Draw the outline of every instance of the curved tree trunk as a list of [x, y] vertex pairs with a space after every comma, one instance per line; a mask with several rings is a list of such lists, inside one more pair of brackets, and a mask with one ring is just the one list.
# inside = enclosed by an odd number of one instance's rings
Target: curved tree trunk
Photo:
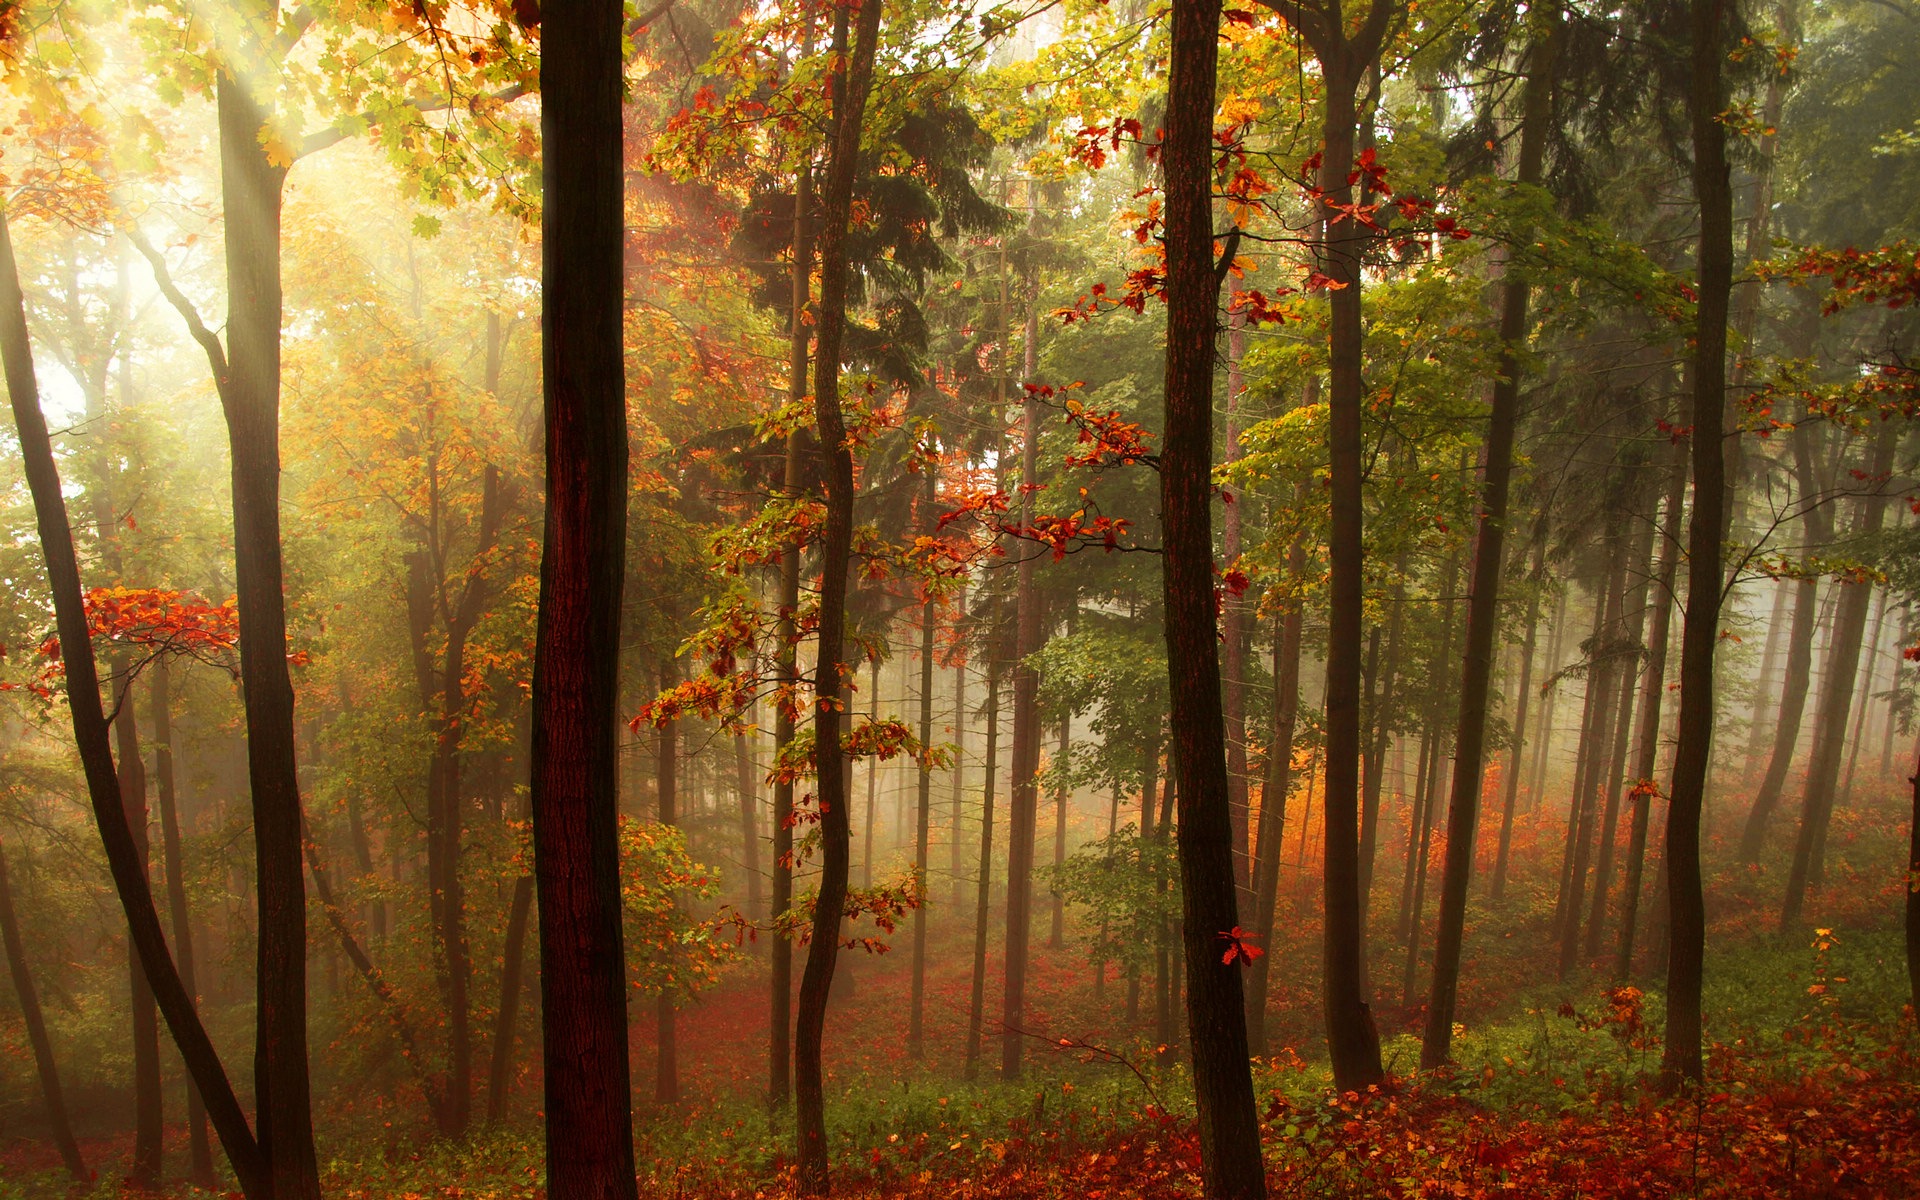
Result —
[[818, 611], [818, 656], [814, 687], [815, 760], [822, 862], [807, 959], [800, 987], [795, 1038], [795, 1063], [797, 1184], [801, 1194], [824, 1195], [829, 1183], [823, 1087], [824, 1026], [838, 950], [848, 883], [851, 826], [848, 812], [847, 759], [842, 748], [843, 665], [855, 481], [839, 393], [848, 273], [844, 244], [848, 232], [866, 102], [871, 83], [881, 12], [875, 0], [861, 2], [849, 59], [848, 38], [852, 0], [840, 0], [834, 10], [833, 139], [823, 200], [819, 246], [821, 277], [814, 392], [816, 428], [824, 461], [826, 513], [822, 550], [822, 579]]
[[636, 1191], [618, 845], [619, 648], [625, 572], [628, 446], [622, 349], [623, 245], [622, 6], [612, 0], [585, 0], [548, 9], [542, 26], [543, 260], [543, 353], [547, 494], [532, 694], [531, 800], [541, 953], [547, 1192], [571, 1200], [634, 1200]]

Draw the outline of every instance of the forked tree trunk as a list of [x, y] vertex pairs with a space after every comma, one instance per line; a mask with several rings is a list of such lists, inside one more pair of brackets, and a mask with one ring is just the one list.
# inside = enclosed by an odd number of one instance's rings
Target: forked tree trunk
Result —
[[1244, 872], [1244, 809], [1236, 839], [1216, 631], [1211, 513], [1213, 372], [1221, 275], [1214, 263], [1211, 194], [1220, 0], [1192, 0], [1173, 9], [1167, 108], [1163, 140], [1168, 316], [1161, 479], [1163, 596], [1176, 790], [1187, 1023], [1198, 1121], [1203, 1191], [1210, 1199], [1255, 1200], [1266, 1195], [1258, 1116], [1251, 1082], [1242, 982], [1236, 871]]
[[840, 370], [849, 270], [844, 248], [850, 221], [866, 102], [873, 74], [882, 6], [873, 0], [861, 2], [850, 57], [848, 38], [852, 0], [839, 0], [834, 9], [832, 96], [833, 140], [822, 207], [823, 221], [820, 237], [821, 283], [815, 370], [815, 420], [824, 469], [826, 512], [821, 554], [822, 578], [818, 608], [818, 653], [814, 689], [815, 768], [818, 801], [821, 866], [808, 954], [800, 988], [795, 1039], [797, 1187], [803, 1195], [824, 1195], [830, 1183], [824, 1107], [823, 1039], [848, 884], [851, 827], [848, 814], [847, 760], [841, 744], [842, 678], [854, 500], [854, 474], [840, 399]]
[[1700, 858], [1700, 816], [1710, 758], [1715, 708], [1714, 662], [1723, 589], [1722, 546], [1725, 535], [1725, 421], [1727, 319], [1732, 270], [1731, 192], [1726, 154], [1725, 93], [1722, 76], [1726, 0], [1691, 0], [1691, 79], [1688, 106], [1692, 133], [1694, 192], [1700, 208], [1696, 336], [1691, 365], [1693, 475], [1688, 554], [1688, 598], [1683, 627], [1679, 723], [1666, 835], [1669, 927], [1668, 1006], [1661, 1074], [1666, 1087], [1675, 1088], [1702, 1080], [1701, 995], [1705, 924]]
[[50, 1039], [33, 979], [28, 967], [7, 871], [4, 848], [0, 848], [0, 943], [5, 947], [11, 978], [32, 1051], [53, 1140], [69, 1173], [81, 1184], [89, 1183], [90, 1177], [73, 1132]]
[[96, 825], [130, 935], [185, 1064], [206, 1098], [210, 1117], [248, 1200], [278, 1200], [263, 1154], [172, 959], [136, 844], [124, 820], [71, 531], [59, 475], [40, 402], [18, 273], [4, 210], [0, 210], [0, 354], [52, 596], [67, 681], [68, 705]]
[[622, 6], [614, 0], [585, 0], [547, 10], [542, 28], [543, 290], [542, 336], [547, 496], [532, 692], [531, 799], [541, 952], [547, 1192], [577, 1200], [634, 1200], [637, 1191], [631, 1127], [627, 989], [618, 850], [619, 645], [625, 572], [628, 447], [622, 348], [623, 246]]

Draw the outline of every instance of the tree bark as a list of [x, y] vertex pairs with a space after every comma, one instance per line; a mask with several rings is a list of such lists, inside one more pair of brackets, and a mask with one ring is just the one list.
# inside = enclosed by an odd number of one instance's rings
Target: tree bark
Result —
[[158, 1005], [188, 1068], [207, 1101], [210, 1117], [248, 1200], [277, 1197], [264, 1157], [172, 959], [136, 845], [123, 817], [105, 713], [100, 702], [99, 685], [68, 514], [40, 400], [16, 263], [4, 210], [0, 210], [0, 353], [54, 604], [57, 630], [66, 667], [68, 704], [94, 817], [117, 894]]
[[[1234, 836], [1234, 868], [1239, 912], [1250, 915], [1258, 910], [1254, 891], [1256, 871], [1250, 844], [1249, 781], [1246, 742], [1246, 671], [1252, 619], [1245, 596], [1228, 590], [1222, 594], [1221, 637], [1224, 719], [1226, 724], [1228, 781]], [[1223, 461], [1229, 465], [1240, 459], [1241, 403], [1245, 386], [1241, 365], [1245, 350], [1245, 310], [1229, 302]], [[1242, 495], [1223, 490], [1221, 559], [1224, 569], [1235, 569], [1242, 552]]]
[[[924, 1057], [924, 1016], [927, 926], [925, 899], [913, 912], [913, 952], [907, 1044], [908, 1058], [917, 1061]], [[921, 620], [918, 736], [923, 749], [932, 745], [935, 626], [935, 604], [930, 591], [922, 601]], [[916, 877], [924, 897], [930, 894], [928, 879], [930, 856], [932, 767], [923, 756], [917, 764], [914, 858]], [[924, 500], [927, 510], [922, 525], [931, 526], [937, 480], [932, 470], [927, 471]]]
[[1588, 680], [1589, 693], [1597, 697], [1590, 735], [1584, 746], [1586, 763], [1580, 774], [1581, 784], [1573, 800], [1575, 811], [1571, 816], [1574, 835], [1563, 876], [1563, 897], [1556, 929], [1560, 944], [1558, 975], [1563, 980], [1576, 964], [1581, 943], [1582, 915], [1600, 812], [1600, 795], [1613, 796], [1613, 781], [1609, 779], [1618, 725], [1629, 717], [1616, 711], [1624, 634], [1623, 614], [1631, 549], [1621, 545], [1617, 527], [1609, 530], [1611, 569], [1605, 595], [1605, 618], [1591, 650]]
[[518, 1012], [524, 986], [525, 941], [534, 892], [534, 876], [526, 875], [515, 880], [503, 952], [503, 963], [488, 1079], [487, 1122], [497, 1126], [506, 1119]]
[[612, 0], [586, 0], [548, 9], [542, 26], [543, 258], [543, 353], [547, 494], [532, 694], [531, 798], [541, 953], [547, 1192], [574, 1200], [635, 1200], [625, 958], [618, 850], [619, 653], [625, 571], [628, 447], [622, 346], [623, 262], [622, 6]]
[[[954, 764], [951, 772], [949, 872], [952, 892], [951, 906], [955, 912], [960, 912], [964, 901], [963, 856], [964, 765], [966, 734], [966, 681], [967, 663], [956, 650], [953, 671], [954, 701]], [[966, 614], [965, 596], [963, 590], [955, 617], [956, 623], [963, 627]]]
[[[136, 948], [129, 942], [128, 953], [135, 1118], [135, 1138], [128, 1178], [138, 1188], [150, 1191], [159, 1185], [162, 1166], [163, 1108], [155, 1000]], [[118, 686], [113, 725], [121, 812], [137, 849], [142, 875], [150, 880], [150, 837], [145, 775], [132, 692], [133, 672], [127, 654], [118, 653], [110, 673], [110, 687]]]
[[[1066, 857], [1068, 807], [1071, 791], [1065, 774], [1070, 760], [1071, 717], [1062, 717], [1059, 728], [1058, 753], [1061, 776], [1055, 787], [1054, 802], [1055, 812], [1053, 858], [1053, 867], [1057, 873], [1063, 868]], [[1052, 891], [1051, 915], [1048, 947], [1054, 951], [1064, 946], [1064, 895], [1057, 886]]]
[[79, 1184], [89, 1183], [90, 1176], [73, 1132], [49, 1036], [33, 979], [28, 967], [17, 915], [12, 896], [3, 847], [0, 847], [0, 940], [7, 954], [11, 978], [31, 1047], [54, 1142], [68, 1171]]
[[753, 735], [748, 730], [740, 730], [734, 736], [735, 782], [738, 803], [743, 873], [747, 884], [746, 902], [748, 919], [756, 924], [765, 920], [763, 886], [759, 857], [758, 802], [750, 744]]
[[1258, 1117], [1251, 1080], [1240, 961], [1243, 957], [1235, 873], [1243, 872], [1244, 830], [1236, 843], [1215, 619], [1215, 564], [1211, 531], [1213, 375], [1221, 274], [1214, 263], [1211, 194], [1220, 0], [1196, 0], [1173, 9], [1167, 108], [1163, 141], [1168, 316], [1161, 479], [1163, 590], [1176, 793], [1187, 1020], [1199, 1130], [1203, 1191], [1207, 1197], [1250, 1200], [1266, 1196]]
[[977, 1079], [981, 1054], [987, 946], [991, 895], [991, 877], [1000, 694], [1000, 665], [990, 657], [987, 666], [986, 720], [982, 794], [982, 817], [978, 859], [971, 983], [965, 1051], [964, 1077], [970, 1082]]
[[1536, 520], [1529, 573], [1530, 591], [1515, 699], [1515, 712], [1511, 742], [1503, 769], [1503, 805], [1490, 898], [1496, 905], [1503, 899], [1507, 880], [1513, 823], [1516, 811], [1523, 756], [1527, 747], [1528, 723], [1531, 708], [1538, 628], [1541, 615], [1540, 600], [1545, 581], [1544, 558], [1546, 545], [1547, 515], [1544, 509]]
[[[656, 1002], [656, 1051], [655, 1102], [664, 1105], [677, 1104], [679, 1097], [676, 1013], [674, 989], [669, 985], [662, 987]], [[677, 720], [666, 720], [657, 729], [656, 793], [657, 819], [662, 826], [673, 829], [678, 823], [677, 773], [679, 752]], [[673, 687], [677, 680], [677, 663], [666, 657], [659, 666], [660, 685], [663, 692]]]
[[1724, 584], [1722, 561], [1725, 513], [1726, 357], [1728, 306], [1732, 269], [1732, 219], [1725, 127], [1719, 116], [1727, 108], [1722, 75], [1726, 0], [1691, 0], [1691, 81], [1688, 105], [1692, 136], [1694, 192], [1700, 208], [1696, 337], [1690, 368], [1692, 388], [1693, 510], [1689, 527], [1688, 598], [1683, 627], [1679, 723], [1666, 832], [1669, 929], [1668, 1006], [1661, 1075], [1669, 1089], [1702, 1081], [1701, 996], [1705, 922], [1700, 860], [1700, 815], [1710, 758], [1715, 708], [1714, 662]]
[[824, 465], [826, 513], [822, 550], [822, 579], [818, 609], [818, 659], [814, 687], [815, 762], [822, 863], [807, 959], [800, 988], [795, 1042], [797, 1188], [804, 1195], [822, 1195], [829, 1187], [822, 1063], [824, 1028], [848, 885], [850, 838], [846, 757], [842, 748], [841, 712], [846, 690], [842, 680], [854, 497], [853, 465], [840, 400], [840, 369], [849, 271], [845, 251], [867, 98], [872, 79], [881, 13], [877, 0], [861, 0], [850, 60], [847, 34], [854, 0], [839, 0], [834, 9], [834, 69], [831, 79], [833, 140], [823, 201], [820, 240], [821, 281], [815, 368], [815, 419]]
[[[1274, 726], [1263, 787], [1256, 850], [1255, 946], [1265, 952], [1250, 965], [1247, 983], [1246, 1018], [1250, 1053], [1262, 1056], [1267, 1055], [1266, 1008], [1273, 937], [1277, 913], [1279, 871], [1286, 820], [1287, 802], [1292, 783], [1291, 756], [1299, 709], [1299, 682], [1305, 611], [1297, 598], [1288, 597], [1283, 603], [1279, 634], [1274, 646]], [[1306, 539], [1297, 535], [1289, 549], [1286, 580], [1297, 585], [1306, 570]]]

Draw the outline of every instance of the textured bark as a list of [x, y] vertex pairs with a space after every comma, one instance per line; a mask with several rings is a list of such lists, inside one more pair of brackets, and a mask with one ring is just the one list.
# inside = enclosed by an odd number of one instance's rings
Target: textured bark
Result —
[[1693, 477], [1688, 552], [1688, 598], [1683, 627], [1678, 734], [1667, 823], [1665, 867], [1668, 886], [1668, 1006], [1661, 1076], [1670, 1089], [1702, 1080], [1701, 997], [1705, 919], [1700, 860], [1700, 814], [1709, 764], [1714, 718], [1714, 662], [1724, 583], [1722, 561], [1725, 510], [1725, 398], [1728, 302], [1732, 271], [1732, 219], [1725, 127], [1718, 116], [1727, 109], [1722, 73], [1726, 0], [1691, 0], [1691, 84], [1688, 105], [1692, 135], [1694, 192], [1699, 206], [1697, 333], [1691, 363]]
[[[186, 893], [181, 827], [177, 800], [171, 722], [171, 682], [167, 655], [155, 658], [150, 679], [150, 699], [154, 736], [154, 774], [161, 821], [165, 879], [174, 952], [184, 989], [197, 999], [193, 928]], [[204, 1106], [197, 1084], [190, 1077], [186, 1080], [190, 1179], [198, 1188], [211, 1189], [216, 1183]]]
[[831, 80], [833, 141], [823, 197], [819, 248], [821, 279], [814, 380], [815, 422], [824, 463], [826, 514], [822, 543], [814, 720], [821, 865], [809, 950], [799, 992], [795, 1040], [797, 1190], [806, 1195], [824, 1195], [830, 1183], [824, 1109], [822, 1043], [848, 885], [850, 834], [846, 757], [842, 750], [843, 663], [854, 496], [853, 466], [840, 400], [840, 372], [849, 268], [845, 252], [866, 102], [872, 79], [881, 12], [877, 0], [861, 0], [850, 58], [847, 35], [853, 0], [842, 0], [835, 6], [833, 43], [836, 66]]
[[1620, 931], [1615, 956], [1613, 978], [1623, 980], [1631, 975], [1652, 797], [1657, 792], [1656, 775], [1675, 583], [1680, 551], [1680, 518], [1688, 475], [1688, 463], [1684, 448], [1676, 447], [1662, 519], [1660, 559], [1655, 587], [1647, 656], [1641, 676], [1641, 696], [1634, 754], [1631, 827], [1626, 860]]
[[1244, 811], [1236, 840], [1216, 631], [1211, 513], [1213, 376], [1220, 276], [1214, 264], [1211, 197], [1216, 70], [1221, 0], [1194, 0], [1173, 8], [1167, 108], [1163, 141], [1168, 317], [1161, 471], [1162, 573], [1176, 791], [1187, 1022], [1198, 1120], [1203, 1191], [1207, 1197], [1253, 1200], [1267, 1194], [1250, 1068], [1239, 955], [1222, 952], [1240, 947], [1236, 871], [1244, 872]]
[[99, 683], [69, 519], [40, 399], [14, 254], [4, 210], [0, 210], [0, 354], [52, 596], [67, 681], [68, 705], [90, 801], [115, 889], [157, 1002], [188, 1069], [206, 1098], [210, 1117], [248, 1200], [277, 1196], [262, 1153], [172, 959], [136, 845], [123, 817], [105, 711], [100, 702]]
[[543, 254], [543, 385], [545, 408], [547, 495], [532, 693], [531, 800], [541, 953], [547, 1192], [573, 1200], [633, 1200], [636, 1195], [618, 849], [619, 648], [625, 570], [628, 446], [622, 349], [623, 239], [621, 5], [611, 0], [582, 0], [546, 10], [542, 28]]
[[4, 945], [11, 979], [32, 1051], [53, 1140], [69, 1173], [82, 1185], [91, 1179], [73, 1132], [50, 1039], [27, 960], [9, 880], [4, 850], [0, 847], [0, 945]]

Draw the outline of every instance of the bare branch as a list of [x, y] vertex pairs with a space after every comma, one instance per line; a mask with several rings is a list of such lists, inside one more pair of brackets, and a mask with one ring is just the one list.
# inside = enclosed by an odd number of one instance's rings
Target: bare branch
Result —
[[136, 224], [130, 221], [121, 227], [129, 241], [149, 262], [159, 290], [182, 317], [195, 341], [200, 344], [207, 356], [219, 390], [224, 393], [229, 370], [224, 349], [218, 337], [208, 329], [194, 306], [172, 280], [164, 258], [145, 236]]

